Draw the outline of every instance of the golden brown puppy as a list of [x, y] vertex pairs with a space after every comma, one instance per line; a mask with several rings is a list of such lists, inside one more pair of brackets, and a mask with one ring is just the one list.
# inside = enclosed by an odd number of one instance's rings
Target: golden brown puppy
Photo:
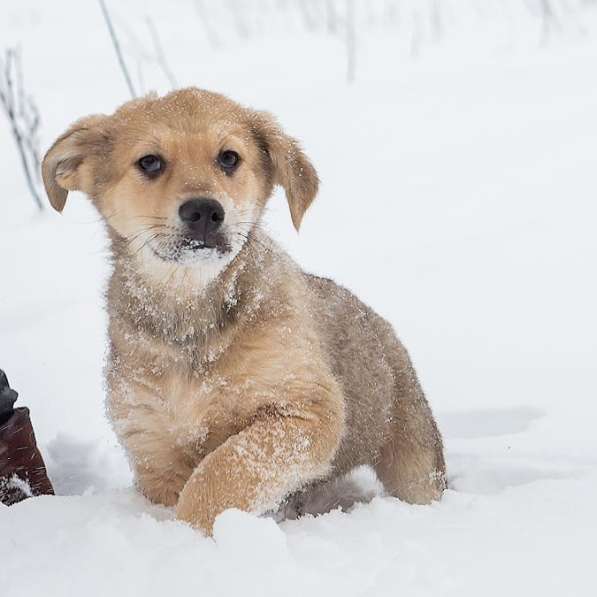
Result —
[[415, 504], [440, 498], [446, 482], [441, 438], [407, 354], [388, 323], [335, 282], [303, 273], [296, 264], [259, 229], [260, 217], [275, 184], [284, 187], [296, 229], [319, 188], [316, 171], [293, 139], [285, 135], [270, 115], [246, 109], [220, 95], [197, 89], [184, 89], [160, 98], [154, 96], [130, 102], [110, 116], [93, 116], [80, 120], [55, 142], [43, 160], [43, 178], [52, 205], [61, 212], [69, 190], [86, 192], [106, 221], [115, 264], [108, 291], [110, 350], [106, 369], [109, 413], [116, 433], [129, 454], [140, 491], [152, 501], [176, 508], [177, 517], [210, 534], [216, 515], [232, 506], [259, 514], [275, 509], [289, 496], [295, 496], [363, 464], [373, 465], [388, 493]]

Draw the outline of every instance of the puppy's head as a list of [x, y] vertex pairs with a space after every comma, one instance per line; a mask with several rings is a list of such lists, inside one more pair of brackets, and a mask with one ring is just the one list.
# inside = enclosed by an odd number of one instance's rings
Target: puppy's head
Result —
[[90, 116], [77, 122], [55, 142], [44, 158], [42, 170], [45, 187], [53, 208], [62, 212], [69, 191], [79, 190], [88, 194], [114, 233], [132, 253], [141, 255], [146, 261], [198, 267], [206, 263], [224, 266], [236, 255], [259, 221], [264, 206], [276, 183], [285, 189], [293, 223], [298, 230], [304, 213], [316, 195], [318, 184], [316, 172], [294, 139], [284, 134], [271, 116], [244, 108], [220, 95], [197, 89], [187, 89], [174, 92], [162, 98], [150, 97], [126, 103], [111, 116]]

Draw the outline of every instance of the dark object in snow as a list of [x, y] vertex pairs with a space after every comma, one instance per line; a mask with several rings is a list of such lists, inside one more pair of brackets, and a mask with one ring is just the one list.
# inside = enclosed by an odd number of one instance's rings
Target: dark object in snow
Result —
[[13, 408], [19, 394], [9, 386], [5, 373], [0, 369], [0, 502], [7, 505], [11, 505], [28, 497], [47, 494], [54, 494], [53, 488], [47, 474], [44, 462], [36, 444], [35, 436], [29, 414], [29, 409], [25, 407]]
[[19, 394], [15, 390], [10, 388], [5, 372], [0, 369], [0, 425], [4, 425], [12, 415], [14, 411], [14, 404]]

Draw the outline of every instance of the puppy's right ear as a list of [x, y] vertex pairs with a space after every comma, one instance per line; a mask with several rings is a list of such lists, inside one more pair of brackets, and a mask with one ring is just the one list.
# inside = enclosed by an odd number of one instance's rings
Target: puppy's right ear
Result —
[[74, 123], [68, 131], [58, 138], [45, 155], [42, 164], [42, 176], [47, 195], [52, 206], [59, 212], [63, 210], [69, 191], [80, 190], [89, 194], [93, 187], [93, 175], [90, 160], [95, 155], [105, 153], [109, 147], [109, 136], [104, 126], [108, 117], [99, 115], [87, 117]]

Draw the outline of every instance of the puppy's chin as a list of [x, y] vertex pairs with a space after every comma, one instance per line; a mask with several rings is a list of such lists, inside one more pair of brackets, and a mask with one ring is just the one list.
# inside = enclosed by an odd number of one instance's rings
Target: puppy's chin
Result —
[[155, 256], [165, 262], [173, 262], [182, 265], [190, 265], [225, 258], [232, 248], [225, 234], [217, 233], [209, 236], [204, 240], [198, 240], [186, 235], [175, 234], [165, 238], [155, 239], [151, 239], [147, 244]]
[[148, 242], [137, 255], [138, 267], [151, 282], [160, 286], [170, 286], [178, 292], [190, 292], [195, 293], [203, 290], [223, 272], [239, 253], [245, 242], [234, 245], [216, 246], [212, 247], [191, 243], [177, 245], [172, 247], [155, 246]]
[[178, 246], [172, 249], [168, 248], [148, 246], [154, 255], [158, 260], [168, 263], [188, 266], [205, 264], [229, 259], [227, 258], [232, 248], [226, 247], [201, 245], [198, 243], [190, 243], [186, 246]]

